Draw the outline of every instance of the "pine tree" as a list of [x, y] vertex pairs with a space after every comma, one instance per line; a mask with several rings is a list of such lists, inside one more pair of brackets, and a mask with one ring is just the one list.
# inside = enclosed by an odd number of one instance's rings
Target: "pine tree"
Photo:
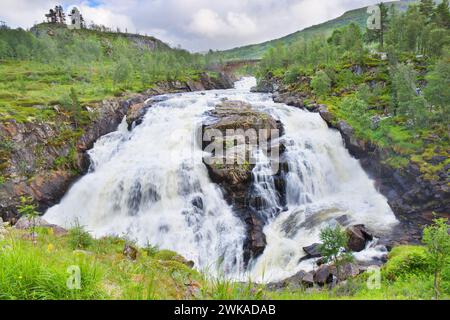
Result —
[[421, 0], [419, 6], [420, 13], [425, 17], [428, 23], [430, 21], [434, 11], [434, 7], [435, 5], [433, 0]]
[[436, 8], [434, 11], [433, 18], [433, 22], [434, 22], [439, 26], [443, 28], [450, 28], [450, 15], [449, 0], [443, 0]]
[[380, 49], [384, 49], [385, 35], [388, 30], [389, 20], [389, 10], [387, 6], [382, 2], [381, 2], [378, 6], [380, 10], [380, 28], [375, 30], [369, 29], [366, 30], [366, 41], [369, 42], [373, 42], [377, 41], [380, 45]]

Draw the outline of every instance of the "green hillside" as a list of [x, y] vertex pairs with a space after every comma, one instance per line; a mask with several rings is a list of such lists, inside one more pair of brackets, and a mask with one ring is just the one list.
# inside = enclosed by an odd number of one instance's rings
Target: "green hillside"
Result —
[[[275, 46], [279, 43], [285, 44], [290, 44], [301, 39], [309, 39], [320, 35], [329, 36], [334, 29], [348, 25], [353, 22], [357, 24], [361, 27], [365, 28], [368, 17], [367, 11], [367, 7], [352, 10], [345, 13], [339, 17], [321, 24], [309, 27], [281, 38], [258, 44], [250, 45], [232, 49], [221, 52], [225, 60], [244, 59], [256, 59], [261, 58], [264, 53], [271, 47]], [[388, 5], [395, 3], [397, 9], [404, 12], [410, 3], [418, 2], [415, 0], [404, 0], [396, 2], [387, 2]]]
[[54, 24], [41, 24], [33, 27], [30, 31], [0, 27], [0, 121], [15, 119], [19, 121], [36, 118], [52, 118], [56, 115], [52, 105], [66, 106], [70, 100], [69, 94], [73, 89], [83, 105], [131, 92], [140, 92], [148, 89], [162, 81], [182, 81], [188, 79], [197, 79], [199, 74], [205, 70], [205, 58], [198, 54], [192, 54], [184, 50], [171, 48], [161, 41], [152, 37], [123, 33], [101, 32], [87, 29], [77, 30], [70, 30], [65, 27]]

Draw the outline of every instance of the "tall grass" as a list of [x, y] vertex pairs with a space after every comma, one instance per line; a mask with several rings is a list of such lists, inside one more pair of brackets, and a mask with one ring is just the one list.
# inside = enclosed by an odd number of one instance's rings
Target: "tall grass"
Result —
[[[105, 294], [99, 289], [99, 285], [101, 278], [101, 273], [96, 263], [82, 256], [78, 256], [65, 253], [54, 252], [50, 249], [44, 250], [40, 247], [33, 246], [31, 242], [19, 241], [9, 238], [0, 243], [0, 299], [39, 300], [43, 299], [48, 300], [52, 300], [56, 299], [60, 300], [95, 299], [101, 299], [106, 298]], [[68, 288], [67, 284], [70, 274], [67, 269], [71, 266], [78, 266], [81, 271], [81, 289], [77, 290], [72, 290]]]

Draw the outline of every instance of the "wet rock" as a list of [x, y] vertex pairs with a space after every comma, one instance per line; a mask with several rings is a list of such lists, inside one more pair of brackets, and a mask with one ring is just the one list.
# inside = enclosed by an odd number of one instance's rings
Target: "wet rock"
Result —
[[346, 226], [350, 223], [350, 219], [348, 215], [343, 215], [335, 219], [340, 225], [345, 227]]
[[257, 86], [251, 89], [252, 93], [253, 92], [272, 93], [277, 91], [279, 87], [276, 80], [268, 79], [262, 79], [258, 82]]
[[305, 106], [303, 99], [303, 98], [297, 95], [294, 95], [290, 93], [275, 93], [273, 97], [274, 102], [278, 103], [282, 103], [291, 106], [298, 108], [304, 108]]
[[130, 106], [128, 111], [127, 114], [127, 121], [129, 130], [131, 130], [134, 123], [134, 127], [141, 124], [147, 111], [147, 110], [153, 105], [142, 102], [143, 103], [134, 104]]
[[327, 265], [323, 265], [319, 267], [319, 269], [315, 272], [314, 277], [314, 283], [316, 283], [319, 285], [323, 286], [327, 284], [329, 284], [333, 282], [333, 278], [336, 274], [336, 268], [333, 266]]
[[354, 252], [359, 252], [364, 250], [365, 249], [368, 242], [373, 240], [373, 235], [368, 231], [364, 225], [356, 225], [348, 228], [346, 231], [349, 239], [348, 244], [348, 249], [349, 249]]
[[[206, 141], [201, 142], [204, 150], [211, 153], [203, 159], [212, 180], [223, 188], [226, 200], [232, 205], [237, 216], [247, 225], [247, 235], [244, 245], [244, 258], [246, 262], [257, 257], [263, 253], [266, 245], [266, 240], [263, 230], [266, 221], [257, 211], [267, 206], [265, 200], [251, 193], [252, 172], [255, 162], [250, 151], [256, 146], [268, 141], [260, 141], [261, 131], [265, 133], [270, 143], [272, 130], [282, 131], [282, 125], [268, 114], [254, 110], [250, 104], [240, 101], [224, 100], [210, 112], [210, 118], [202, 127], [202, 135]], [[211, 149], [211, 143], [215, 144], [212, 149], [216, 149], [218, 146], [223, 147], [224, 154], [215, 155]]]
[[317, 243], [314, 244], [306, 247], [303, 247], [303, 249], [307, 255], [308, 259], [313, 258], [317, 258], [322, 256], [320, 249], [321, 244]]
[[334, 116], [329, 112], [327, 107], [323, 105], [318, 107], [318, 111], [320, 115], [328, 124], [329, 125], [331, 125], [334, 119]]

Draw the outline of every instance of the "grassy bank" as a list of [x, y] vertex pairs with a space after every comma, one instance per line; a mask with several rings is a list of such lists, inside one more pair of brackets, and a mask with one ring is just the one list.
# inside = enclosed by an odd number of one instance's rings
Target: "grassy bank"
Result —
[[[229, 281], [213, 279], [189, 267], [187, 261], [175, 253], [150, 246], [138, 249], [136, 261], [124, 256], [123, 251], [126, 241], [120, 238], [110, 237], [95, 240], [79, 228], [73, 229], [66, 235], [57, 235], [50, 229], [37, 228], [34, 242], [29, 231], [24, 231], [8, 228], [0, 242], [0, 299], [135, 299], [139, 300], [154, 299], [224, 299], [228, 300], [243, 299], [303, 299], [432, 299], [434, 295], [433, 284], [433, 275], [427, 262], [425, 248], [415, 246], [403, 246], [395, 248], [390, 255], [390, 260], [381, 272], [381, 286], [376, 289], [368, 289], [367, 284], [368, 274], [363, 274], [330, 290], [315, 288], [286, 288], [277, 292], [268, 291], [264, 286], [252, 284], [240, 284]], [[442, 275], [441, 299], [450, 299], [450, 268], [448, 263]], [[81, 289], [68, 290], [67, 283], [73, 273], [74, 268], [79, 268], [81, 277]]]

